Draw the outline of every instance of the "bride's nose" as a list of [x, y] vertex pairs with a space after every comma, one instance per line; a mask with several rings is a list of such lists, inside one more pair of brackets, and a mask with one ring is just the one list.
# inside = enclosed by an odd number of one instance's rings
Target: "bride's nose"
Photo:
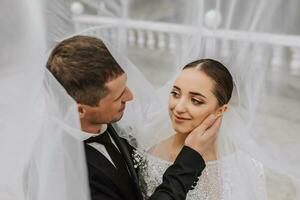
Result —
[[176, 105], [175, 106], [175, 110], [174, 108], [175, 112], [176, 112], [180, 114], [181, 113], [187, 112], [186, 111], [186, 100], [183, 98], [182, 98], [178, 100]]

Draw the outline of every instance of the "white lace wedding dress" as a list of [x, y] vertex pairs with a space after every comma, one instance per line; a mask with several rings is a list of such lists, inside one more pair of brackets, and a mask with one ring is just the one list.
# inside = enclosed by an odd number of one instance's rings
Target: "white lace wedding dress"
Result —
[[[248, 180], [252, 188], [248, 190], [252, 192], [248, 194], [247, 193], [239, 191], [239, 186], [233, 183], [237, 181], [231, 181], [230, 174], [235, 172], [235, 169], [231, 169], [225, 170], [226, 172], [222, 174], [222, 187], [220, 184], [220, 177], [219, 173], [218, 166], [222, 166], [222, 169], [226, 169], [226, 164], [232, 161], [232, 156], [229, 156], [223, 160], [213, 161], [206, 162], [206, 166], [200, 177], [198, 182], [194, 189], [189, 191], [186, 199], [191, 200], [234, 200], [249, 199], [249, 196], [247, 198], [243, 198], [243, 195], [250, 195], [253, 199], [258, 200], [263, 200], [267, 199], [265, 188], [265, 177], [264, 170], [261, 164], [257, 161], [248, 157], [243, 156], [243, 164], [248, 165], [247, 170], [247, 174], [251, 174], [251, 180]], [[142, 153], [143, 161], [144, 159], [143, 166], [139, 169], [142, 190], [146, 200], [153, 193], [155, 189], [162, 181], [163, 174], [166, 170], [172, 163], [168, 161], [153, 156], [147, 153]]]

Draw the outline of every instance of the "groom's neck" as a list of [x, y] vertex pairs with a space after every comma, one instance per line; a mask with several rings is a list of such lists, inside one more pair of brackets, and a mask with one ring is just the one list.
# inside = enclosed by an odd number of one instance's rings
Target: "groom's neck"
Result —
[[103, 125], [104, 124], [94, 124], [88, 123], [83, 120], [81, 120], [81, 127], [82, 131], [89, 133], [96, 134], [100, 133], [101, 129]]

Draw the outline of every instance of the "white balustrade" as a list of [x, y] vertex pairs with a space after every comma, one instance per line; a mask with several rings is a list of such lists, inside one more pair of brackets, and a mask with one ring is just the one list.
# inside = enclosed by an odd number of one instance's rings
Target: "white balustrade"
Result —
[[255, 44], [253, 47], [253, 61], [256, 65], [258, 67], [259, 65], [263, 65], [265, 60], [266, 55], [265, 51], [266, 47], [264, 45], [260, 44]]
[[154, 32], [152, 31], [146, 31], [147, 39], [146, 46], [150, 49], [154, 49], [155, 47], [155, 39]]
[[209, 58], [213, 58], [216, 54], [216, 52], [219, 52], [216, 38], [208, 37], [204, 39], [205, 43], [205, 57]]
[[133, 46], [136, 42], [136, 35], [134, 30], [133, 29], [129, 29], [128, 32], [128, 42], [130, 46]]
[[143, 30], [139, 29], [138, 31], [137, 29], [137, 43], [140, 48], [143, 48], [145, 44], [145, 35]]
[[168, 47], [171, 52], [174, 52], [176, 48], [176, 35], [171, 33], [169, 35], [169, 43]]
[[[244, 42], [247, 44], [256, 44], [267, 45], [271, 48], [273, 53], [271, 56], [270, 64], [272, 70], [278, 70], [286, 64], [286, 51], [290, 50], [292, 54], [289, 69], [292, 74], [300, 74], [300, 36], [296, 35], [287, 35], [281, 34], [249, 32], [245, 31], [225, 29], [218, 28], [221, 20], [221, 17], [218, 12], [207, 13], [206, 26], [210, 28], [201, 27], [201, 37], [205, 39], [205, 56], [215, 55], [216, 49], [224, 60], [227, 63], [233, 55], [231, 55], [233, 46], [233, 42]], [[171, 52], [175, 49], [177, 42], [176, 38], [183, 38], [186, 36], [199, 33], [197, 27], [186, 25], [158, 22], [144, 21], [128, 19], [124, 20], [120, 18], [94, 16], [81, 14], [85, 10], [76, 2], [72, 4], [71, 10], [73, 13], [73, 19], [76, 29], [81, 29], [87, 26], [94, 26], [105, 25], [123, 27], [127, 29], [127, 41], [131, 46], [136, 45], [141, 48], [146, 48], [153, 49], [157, 48], [162, 50]], [[256, 45], [255, 50], [255, 61], [256, 63], [261, 61], [265, 55], [263, 50]], [[111, 38], [117, 37], [115, 31], [108, 32]], [[182, 43], [179, 48], [184, 47]]]
[[[170, 33], [184, 35], [188, 35], [200, 33], [197, 31], [197, 27], [186, 25], [168, 23], [133, 20], [129, 19], [124, 22], [121, 18], [103, 17], [88, 15], [84, 15], [78, 16], [74, 15], [73, 19], [75, 23], [83, 24], [98, 25], [112, 25], [125, 26], [126, 28], [140, 30], [148, 31], [148, 30], [159, 33], [170, 34]], [[215, 38], [232, 40], [237, 41], [255, 43], [260, 43], [265, 44], [286, 46], [291, 47], [300, 47], [300, 36], [292, 35], [284, 35], [268, 33], [256, 33], [254, 32], [250, 33], [246, 31], [218, 29], [214, 30], [202, 27], [201, 32], [202, 37], [208, 37], [213, 35]]]
[[107, 10], [106, 6], [104, 2], [99, 2], [98, 6], [97, 7], [97, 13], [100, 15], [104, 13], [105, 13], [106, 9]]
[[285, 55], [286, 57], [285, 52], [285, 47], [281, 46], [276, 46], [274, 47], [273, 48], [273, 54], [271, 58], [271, 63], [270, 61], [271, 69], [274, 71], [279, 71], [283, 70], [283, 68], [286, 62]]
[[290, 71], [292, 75], [299, 75], [300, 73], [300, 47], [296, 48], [292, 48], [291, 50], [292, 52], [292, 56], [290, 66]]
[[159, 32], [158, 35], [158, 48], [161, 49], [165, 49], [166, 47], [166, 37], [164, 32]]
[[230, 43], [231, 42], [227, 40], [223, 40], [221, 43], [221, 48], [220, 52], [221, 56], [226, 64], [227, 63], [230, 61], [231, 57]]

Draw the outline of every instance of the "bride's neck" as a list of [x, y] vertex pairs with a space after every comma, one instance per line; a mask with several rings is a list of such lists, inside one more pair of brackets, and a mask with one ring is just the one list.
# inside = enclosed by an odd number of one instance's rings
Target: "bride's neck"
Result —
[[184, 145], [185, 140], [187, 137], [189, 133], [176, 133], [174, 136], [173, 141], [173, 145], [177, 147], [183, 147]]
[[[178, 153], [179, 153], [181, 149], [184, 145], [185, 140], [187, 137], [189, 133], [176, 133], [172, 141], [172, 147], [174, 151], [172, 151], [176, 154], [171, 156], [174, 157], [176, 157]], [[216, 144], [214, 144], [206, 153], [202, 155], [205, 161], [210, 161], [215, 160], [217, 159]]]
[[170, 153], [168, 157], [168, 160], [172, 161], [173, 163], [184, 145], [185, 140], [188, 135], [189, 134], [181, 133], [176, 133], [171, 139], [169, 144], [170, 149]]

